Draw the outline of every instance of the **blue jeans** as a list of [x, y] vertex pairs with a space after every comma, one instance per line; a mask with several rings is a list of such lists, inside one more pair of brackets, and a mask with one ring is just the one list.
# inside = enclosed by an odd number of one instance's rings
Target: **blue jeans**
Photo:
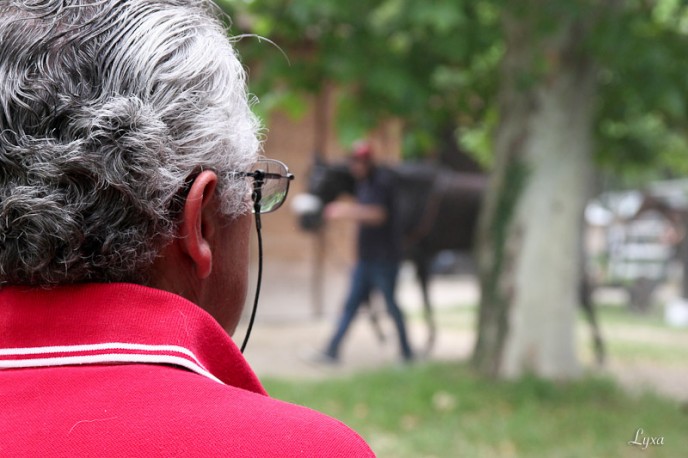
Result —
[[412, 359], [412, 353], [408, 341], [403, 316], [395, 300], [395, 292], [398, 270], [398, 263], [386, 261], [369, 261], [359, 260], [354, 268], [351, 283], [349, 294], [339, 321], [337, 329], [326, 350], [326, 354], [333, 358], [337, 358], [340, 345], [361, 304], [369, 300], [371, 292], [377, 289], [383, 294], [388, 312], [392, 318], [397, 329], [402, 356], [406, 360]]

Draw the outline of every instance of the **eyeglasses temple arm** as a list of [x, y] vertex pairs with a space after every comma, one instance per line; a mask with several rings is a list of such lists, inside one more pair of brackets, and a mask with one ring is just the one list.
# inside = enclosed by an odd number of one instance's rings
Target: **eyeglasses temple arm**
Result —
[[[260, 176], [252, 175], [256, 180], [254, 183], [254, 190], [252, 195], [258, 246], [258, 271], [256, 284], [256, 288], [252, 310], [245, 337], [240, 348], [241, 353], [243, 354], [248, 343], [255, 320], [257, 312], [257, 307], [259, 299], [262, 280], [263, 262], [263, 254], [261, 212], [262, 185], [266, 176], [264, 173]], [[285, 176], [289, 180], [294, 180], [294, 175], [289, 173]], [[280, 178], [283, 178], [280, 174]]]
[[252, 310], [246, 333], [240, 349], [241, 353], [243, 354], [247, 345], [255, 321], [260, 293], [262, 280], [263, 262], [263, 249], [261, 227], [260, 205], [258, 200], [254, 203], [255, 215], [255, 220], [257, 236], [258, 250], [258, 269], [255, 294]]

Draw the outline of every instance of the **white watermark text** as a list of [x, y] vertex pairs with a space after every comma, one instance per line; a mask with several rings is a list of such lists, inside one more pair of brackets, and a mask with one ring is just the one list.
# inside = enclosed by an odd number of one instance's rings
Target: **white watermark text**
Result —
[[653, 436], [645, 435], [643, 428], [638, 428], [635, 433], [633, 440], [628, 441], [628, 445], [640, 446], [644, 450], [651, 446], [664, 445], [664, 436]]

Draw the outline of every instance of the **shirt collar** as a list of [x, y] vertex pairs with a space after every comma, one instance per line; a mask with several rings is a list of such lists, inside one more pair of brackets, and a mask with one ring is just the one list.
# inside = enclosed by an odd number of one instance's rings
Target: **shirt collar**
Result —
[[43, 367], [85, 364], [135, 363], [176, 365], [188, 369], [218, 382], [265, 394], [264, 389], [232, 340], [216, 321], [204, 310], [181, 297], [168, 292], [133, 284], [116, 283], [72, 285], [46, 289], [19, 287], [2, 287], [0, 293], [0, 368]]

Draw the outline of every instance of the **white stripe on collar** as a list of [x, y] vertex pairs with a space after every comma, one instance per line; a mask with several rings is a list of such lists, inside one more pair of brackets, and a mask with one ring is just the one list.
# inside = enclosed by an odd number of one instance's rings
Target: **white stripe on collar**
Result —
[[[0, 369], [59, 366], [81, 364], [120, 363], [124, 362], [170, 364], [181, 366], [224, 385], [224, 383], [207, 370], [190, 350], [183, 347], [172, 345], [155, 345], [120, 343], [104, 343], [100, 344], [18, 348], [0, 348], [0, 356], [23, 356], [47, 355], [43, 358], [22, 358], [0, 359]], [[110, 352], [90, 355], [79, 355], [79, 353], [105, 350]], [[147, 353], [118, 353], [117, 350], [127, 350]], [[176, 356], [167, 354], [160, 353], [180, 353], [186, 356]], [[57, 353], [64, 353], [59, 356], [49, 356]]]

